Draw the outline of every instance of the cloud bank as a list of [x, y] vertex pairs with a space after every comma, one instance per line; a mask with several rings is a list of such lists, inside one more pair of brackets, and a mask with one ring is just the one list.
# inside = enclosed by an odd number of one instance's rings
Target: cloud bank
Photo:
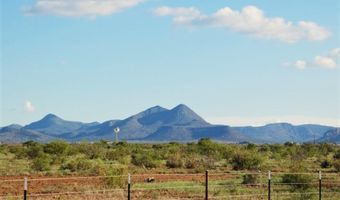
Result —
[[25, 8], [24, 11], [27, 14], [38, 14], [51, 15], [71, 17], [83, 17], [81, 16], [90, 17], [103, 16], [112, 14], [126, 9], [137, 5], [143, 2], [145, 0], [36, 0], [35, 4], [31, 6]]
[[320, 68], [331, 69], [335, 69], [338, 67], [338, 63], [337, 63], [340, 57], [340, 48], [334, 48], [325, 55], [318, 55], [313, 58], [315, 59], [311, 61], [301, 60], [301, 59], [296, 61], [292, 63], [285, 63], [282, 65], [287, 66], [291, 66], [302, 70], [308, 68]]
[[155, 9], [154, 14], [158, 16], [172, 16], [175, 24], [186, 26], [197, 26], [218, 27], [242, 33], [259, 38], [266, 39], [275, 39], [284, 42], [293, 43], [301, 40], [318, 41], [327, 39], [330, 35], [330, 31], [314, 22], [304, 21], [292, 22], [280, 17], [266, 17], [263, 11], [254, 6], [246, 6], [240, 11], [232, 10], [231, 8], [227, 7], [217, 10], [216, 12], [209, 15], [202, 14], [196, 7], [160, 7]]
[[35, 111], [35, 107], [33, 105], [31, 101], [25, 101], [24, 107], [27, 112], [34, 112]]

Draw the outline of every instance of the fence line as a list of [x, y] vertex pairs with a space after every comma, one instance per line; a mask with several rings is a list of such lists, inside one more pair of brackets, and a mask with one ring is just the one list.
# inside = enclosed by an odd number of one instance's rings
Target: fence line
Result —
[[[240, 183], [238, 182], [217, 184], [213, 181], [217, 181], [235, 178], [241, 178], [239, 177], [230, 177], [231, 173], [215, 173], [209, 174], [207, 170], [204, 174], [179, 174], [181, 173], [173, 174], [151, 174], [121, 175], [107, 176], [67, 177], [35, 178], [29, 179], [25, 178], [24, 197], [40, 197], [47, 196], [76, 195], [105, 194], [120, 191], [120, 196], [124, 196], [125, 192], [129, 200], [131, 191], [143, 191], [162, 190], [199, 189], [203, 189], [205, 186], [205, 199], [230, 198], [237, 198], [253, 196], [268, 196], [268, 200], [272, 196], [276, 196], [279, 194], [280, 196], [299, 195], [319, 195], [319, 200], [328, 198], [326, 197], [322, 197], [331, 194], [340, 194], [340, 191], [322, 191], [321, 187], [327, 188], [330, 184], [335, 186], [340, 185], [340, 181], [335, 180], [329, 181], [324, 181], [321, 177], [330, 177], [329, 174], [324, 174], [318, 173], [318, 183], [316, 180], [308, 183], [304, 182], [287, 183], [277, 182], [271, 182], [270, 180], [277, 175], [290, 174], [303, 175], [307, 174], [316, 176], [316, 173], [302, 173], [268, 172], [268, 178], [267, 176], [268, 183], [262, 183], [265, 173], [238, 173], [236, 174], [249, 175], [260, 175], [259, 179], [260, 183]], [[79, 191], [61, 192], [39, 193], [35, 193], [27, 194], [27, 183], [46, 181], [77, 180], [99, 179], [101, 178], [127, 178], [126, 182], [122, 181], [124, 186], [120, 186], [122, 188], [114, 189], [91, 190]], [[193, 182], [200, 185], [186, 185], [186, 184], [174, 186], [154, 186], [150, 187], [132, 186], [130, 191], [130, 185], [131, 179], [143, 177], [141, 178], [154, 177], [170, 176], [166, 181], [179, 181], [181, 180], [174, 180], [170, 177], [195, 177], [206, 178], [199, 182]], [[268, 191], [268, 193], [262, 193], [234, 194], [208, 197], [208, 188], [209, 189], [223, 188], [227, 189], [231, 186], [242, 186], [246, 187], [251, 186], [259, 186], [262, 191]], [[286, 189], [281, 189], [280, 193], [275, 186], [295, 186], [309, 185], [314, 186], [319, 186], [319, 191], [311, 192], [286, 192]], [[22, 182], [24, 179], [15, 179], [11, 180], [0, 180], [0, 183], [18, 182]], [[22, 195], [12, 195], [0, 195], [0, 199], [4, 198], [18, 198]], [[198, 180], [185, 180], [184, 178], [183, 182], [190, 181], [190, 182]], [[238, 189], [239, 192], [247, 188]], [[218, 176], [222, 179], [213, 179]], [[226, 190], [223, 192], [227, 192], [230, 190]], [[211, 181], [207, 178], [211, 178]], [[125, 186], [128, 186], [127, 190]]]

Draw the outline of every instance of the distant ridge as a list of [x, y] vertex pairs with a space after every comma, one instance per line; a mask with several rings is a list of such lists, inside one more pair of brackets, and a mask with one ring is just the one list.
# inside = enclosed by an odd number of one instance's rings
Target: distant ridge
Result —
[[86, 126], [87, 124], [81, 122], [67, 121], [53, 114], [48, 114], [40, 120], [32, 123], [23, 127], [26, 129], [34, 130], [35, 131], [40, 132], [49, 136], [57, 136], [67, 132], [75, 131], [83, 126]]
[[168, 141], [178, 141], [182, 142], [198, 140], [202, 138], [209, 138], [220, 141], [236, 143], [243, 142], [266, 143], [283, 143], [287, 141], [299, 142], [300, 143], [315, 140], [320, 142], [331, 141], [334, 143], [340, 143], [339, 128], [312, 124], [302, 125], [297, 126], [287, 123], [278, 123], [257, 127], [248, 126], [242, 127], [232, 127], [225, 125], [214, 125], [207, 122], [190, 108], [184, 104], [180, 104], [171, 109], [167, 109], [160, 106], [155, 106], [138, 113], [122, 120], [109, 120], [102, 123], [95, 122], [91, 123], [86, 123], [74, 121], [67, 121], [53, 114], [49, 114], [37, 121], [24, 126], [15, 124], [0, 128], [0, 142], [15, 143], [31, 140], [42, 142], [46, 142], [57, 139], [65, 140], [73, 142], [85, 140], [91, 141], [100, 140], [114, 140], [113, 127], [120, 127], [119, 140], [147, 141], [161, 142]]
[[318, 142], [323, 142], [336, 143], [340, 143], [340, 128], [337, 128], [329, 130], [328, 131], [324, 133], [322, 137], [319, 140], [318, 138]]

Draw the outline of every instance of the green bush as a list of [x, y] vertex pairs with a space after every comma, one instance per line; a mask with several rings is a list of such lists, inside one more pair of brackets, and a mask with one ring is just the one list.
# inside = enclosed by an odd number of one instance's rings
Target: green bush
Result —
[[107, 171], [108, 173], [106, 174], [110, 177], [106, 177], [105, 180], [106, 184], [111, 187], [125, 188], [127, 181], [127, 177], [121, 175], [124, 175], [128, 173], [127, 167], [121, 166], [111, 166]]
[[242, 185], [243, 184], [256, 184], [258, 181], [258, 176], [253, 174], [247, 174], [243, 175]]
[[114, 149], [110, 149], [105, 152], [104, 158], [107, 160], [117, 161], [122, 164], [129, 164], [130, 159], [130, 152], [127, 147], [121, 146], [119, 146]]
[[88, 160], [84, 158], [79, 157], [75, 159], [73, 159], [67, 162], [62, 165], [61, 164], [61, 169], [64, 170], [68, 170], [72, 172], [85, 172], [91, 170], [93, 166], [93, 162], [90, 161], [92, 160]]
[[80, 153], [85, 154], [87, 158], [91, 159], [104, 158], [106, 147], [107, 146], [101, 146], [101, 144], [99, 143], [90, 144], [88, 143], [81, 143], [78, 147]]
[[223, 150], [223, 146], [222, 146], [219, 144], [214, 142], [207, 138], [202, 138], [204, 139], [200, 139], [197, 145], [198, 145], [198, 150], [201, 155], [209, 156], [210, 157], [215, 159], [222, 159], [223, 155], [222, 157], [221, 151]]
[[320, 165], [321, 168], [330, 168], [332, 165], [330, 161], [329, 160], [325, 160], [321, 162]]
[[66, 154], [67, 150], [68, 150], [69, 144], [63, 141], [54, 141], [49, 143], [44, 146], [44, 152], [48, 153], [49, 154], [53, 154], [59, 156]]
[[335, 158], [333, 159], [340, 159], [340, 149], [338, 149], [335, 153], [333, 157]]
[[178, 154], [173, 154], [175, 155], [172, 155], [168, 158], [166, 162], [166, 166], [170, 168], [179, 168], [183, 167], [184, 163], [184, 157], [183, 159], [182, 155]]
[[262, 160], [256, 153], [244, 152], [241, 151], [236, 153], [232, 156], [231, 163], [234, 169], [237, 170], [245, 170], [245, 169], [249, 170], [253, 170], [261, 168]]
[[27, 154], [26, 149], [21, 146], [15, 145], [17, 146], [10, 146], [9, 148], [9, 152], [15, 155], [15, 158], [20, 159], [27, 157]]
[[29, 158], [33, 159], [40, 156], [42, 154], [44, 154], [43, 150], [43, 146], [40, 144], [35, 144], [33, 145], [27, 146], [26, 153]]
[[143, 167], [144, 168], [155, 168], [159, 166], [160, 164], [161, 163], [157, 160], [151, 155], [145, 152], [145, 153], [134, 154], [132, 155], [132, 159], [131, 161], [134, 165]]
[[184, 164], [185, 168], [190, 169], [196, 169], [200, 167], [201, 162], [199, 158], [197, 157], [199, 156], [190, 156], [185, 159], [185, 163]]
[[48, 154], [42, 153], [43, 154], [39, 154], [39, 156], [35, 157], [32, 162], [32, 169], [36, 170], [37, 171], [48, 171], [50, 169], [52, 160]]
[[333, 163], [333, 165], [336, 171], [339, 172], [340, 172], [340, 160], [335, 160]]
[[311, 178], [309, 175], [301, 174], [284, 174], [282, 177], [282, 183], [289, 184], [290, 187], [292, 191], [301, 190], [306, 190], [311, 187], [312, 176]]

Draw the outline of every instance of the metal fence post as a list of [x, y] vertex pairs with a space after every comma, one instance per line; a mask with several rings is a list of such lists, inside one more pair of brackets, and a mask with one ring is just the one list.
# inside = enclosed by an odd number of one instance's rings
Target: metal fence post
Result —
[[272, 199], [271, 198], [271, 171], [268, 171], [268, 200]]
[[206, 170], [205, 177], [205, 200], [208, 200], [208, 170]]
[[24, 180], [24, 200], [28, 199], [27, 198], [27, 177], [25, 177]]
[[130, 196], [131, 190], [131, 176], [129, 172], [128, 177], [128, 200], [132, 199], [131, 198], [131, 194]]
[[319, 200], [323, 199], [322, 198], [322, 175], [320, 170], [319, 172]]

